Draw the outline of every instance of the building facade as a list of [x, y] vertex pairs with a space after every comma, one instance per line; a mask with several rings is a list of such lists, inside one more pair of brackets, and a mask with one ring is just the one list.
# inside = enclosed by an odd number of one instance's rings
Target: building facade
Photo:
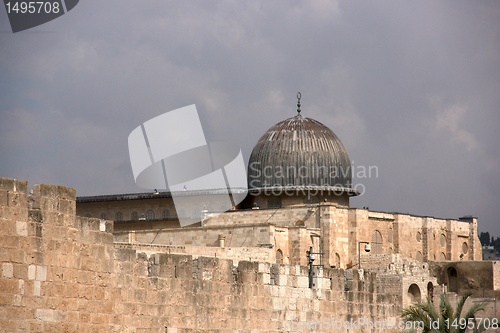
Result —
[[[271, 262], [307, 265], [306, 252], [311, 249], [318, 254], [318, 261], [322, 266], [346, 268], [355, 267], [364, 256], [397, 254], [422, 262], [456, 260], [482, 260], [482, 252], [477, 232], [477, 219], [473, 217], [447, 219], [396, 213], [370, 211], [369, 209], [350, 208], [350, 200], [359, 194], [352, 185], [352, 174], [350, 157], [340, 139], [325, 125], [301, 114], [299, 98], [297, 114], [276, 124], [263, 134], [253, 149], [248, 164], [248, 196], [239, 206], [222, 214], [212, 214], [207, 211], [176, 211], [170, 193], [153, 191], [146, 193], [85, 197], [77, 197], [77, 215], [115, 220], [115, 240], [163, 245], [182, 246], [217, 247], [246, 248], [250, 254], [264, 248], [274, 249], [268, 259]], [[180, 228], [179, 216], [191, 218], [191, 226]], [[182, 195], [191, 196], [193, 200], [198, 200], [197, 193], [187, 191]], [[372, 250], [368, 253], [363, 250], [368, 243]]]

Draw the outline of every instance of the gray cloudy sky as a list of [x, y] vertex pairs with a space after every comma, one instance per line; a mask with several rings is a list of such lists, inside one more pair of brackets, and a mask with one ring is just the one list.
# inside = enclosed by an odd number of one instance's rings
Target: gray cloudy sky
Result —
[[0, 9], [0, 175], [29, 180], [30, 184], [53, 183], [76, 188], [78, 195], [87, 195], [143, 191], [134, 184], [127, 147], [128, 134], [139, 124], [165, 112], [196, 103], [208, 141], [232, 141], [240, 145], [246, 160], [257, 140], [271, 125], [295, 114], [296, 92], [301, 90], [303, 114], [321, 121], [335, 132], [345, 144], [356, 169], [376, 165], [379, 174], [355, 180], [366, 186], [366, 194], [351, 201], [353, 207], [369, 206], [373, 210], [408, 212], [414, 214], [453, 218], [470, 214], [479, 217], [479, 229], [500, 237], [500, 1], [314, 1], [304, 2], [274, 1], [190, 1], [84, 0], [64, 16], [41, 26], [14, 35], [11, 31], [5, 10]]

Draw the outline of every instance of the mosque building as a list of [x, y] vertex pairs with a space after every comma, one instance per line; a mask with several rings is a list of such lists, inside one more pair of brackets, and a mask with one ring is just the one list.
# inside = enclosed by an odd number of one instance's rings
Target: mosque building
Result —
[[[390, 258], [396, 255], [421, 262], [459, 260], [481, 260], [482, 253], [477, 231], [477, 219], [469, 216], [456, 219], [446, 219], [389, 212], [370, 211], [366, 208], [350, 208], [349, 200], [360, 193], [352, 185], [351, 160], [343, 144], [333, 131], [320, 122], [302, 115], [299, 94], [296, 115], [272, 126], [260, 137], [251, 154], [248, 164], [248, 196], [243, 202], [233, 209], [222, 214], [211, 214], [207, 211], [176, 212], [171, 193], [154, 191], [143, 193], [77, 197], [77, 215], [114, 220], [114, 233], [116, 242], [131, 242], [189, 248], [198, 253], [212, 253], [215, 248], [231, 248], [232, 252], [225, 252], [228, 258], [239, 259], [257, 259], [275, 263], [308, 265], [307, 250], [318, 254], [317, 264], [328, 267], [349, 268], [355, 267], [363, 262], [380, 263], [376, 258]], [[180, 227], [178, 216], [189, 217], [192, 223], [186, 227]], [[188, 191], [184, 194], [196, 200], [197, 192]]]
[[[363, 333], [401, 332], [401, 313], [404, 308], [427, 299], [437, 305], [445, 295], [455, 308], [463, 295], [472, 295], [463, 305], [465, 310], [483, 304], [480, 316], [493, 332], [498, 330], [498, 305], [500, 298], [500, 266], [497, 261], [482, 260], [482, 250], [477, 231], [477, 218], [470, 216], [446, 219], [350, 207], [350, 200], [361, 194], [352, 181], [352, 166], [347, 150], [332, 130], [320, 122], [302, 115], [299, 96], [297, 114], [270, 127], [255, 144], [247, 165], [247, 195], [234, 188], [195, 190], [177, 182], [179, 190], [78, 197], [75, 190], [57, 185], [37, 184], [28, 192], [28, 181], [0, 178], [0, 258], [0, 300], [5, 309], [0, 325], [10, 331], [153, 332], [288, 332], [330, 332], [334, 326], [315, 326], [324, 322], [346, 324], [334, 327], [342, 332]], [[235, 193], [244, 201], [232, 200], [227, 211], [216, 205]], [[180, 195], [184, 206], [174, 204]], [[211, 172], [218, 171], [212, 158]], [[370, 325], [350, 326], [356, 322]], [[244, 174], [238, 186], [245, 182]]]

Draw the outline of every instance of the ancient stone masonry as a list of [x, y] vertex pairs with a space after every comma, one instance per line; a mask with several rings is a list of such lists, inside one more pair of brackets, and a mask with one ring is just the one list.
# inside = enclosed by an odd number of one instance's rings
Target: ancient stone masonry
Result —
[[[398, 295], [378, 295], [377, 274], [359, 274], [358, 270], [350, 271], [349, 286], [347, 286], [343, 270], [333, 269], [318, 270], [315, 289], [308, 288], [308, 272], [306, 267], [242, 261], [236, 267], [231, 260], [162, 253], [148, 254], [113, 243], [113, 222], [92, 218], [76, 217], [75, 212], [75, 191], [64, 187], [47, 185], [35, 185], [30, 195], [26, 182], [2, 178], [0, 182], [0, 266], [0, 332], [240, 332], [290, 332], [298, 328], [302, 331], [323, 331], [317, 326], [320, 321], [365, 318], [372, 320], [396, 320], [400, 309], [388, 300]], [[395, 279], [393, 287], [400, 292], [397, 286], [400, 282]]]
[[[345, 332], [348, 327], [350, 332], [394, 332], [399, 330], [383, 327], [398, 321], [412, 275], [399, 266], [399, 259], [395, 257], [396, 267], [367, 271], [357, 269], [317, 268], [313, 288], [309, 288], [308, 267], [240, 260], [236, 267], [232, 260], [203, 256], [201, 252], [195, 255], [166, 253], [168, 248], [157, 245], [113, 243], [113, 222], [94, 218], [78, 217], [75, 213], [75, 191], [61, 186], [37, 185], [28, 193], [27, 182], [0, 177], [0, 332], [118, 332], [122, 333], [209, 332]], [[436, 282], [427, 273], [426, 267], [419, 267], [418, 272], [419, 286], [423, 293], [428, 282]], [[189, 251], [181, 247], [169, 247], [168, 251]], [[232, 252], [228, 249], [216, 253], [230, 256]], [[378, 328], [372, 329], [371, 324], [378, 324]], [[265, 250], [264, 259], [271, 252]], [[362, 265], [369, 265], [365, 257]], [[206, 253], [215, 253], [210, 247]]]

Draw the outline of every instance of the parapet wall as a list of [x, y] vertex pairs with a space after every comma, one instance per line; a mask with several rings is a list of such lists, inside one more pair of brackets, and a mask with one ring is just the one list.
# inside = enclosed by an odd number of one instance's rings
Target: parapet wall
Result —
[[241, 261], [274, 262], [275, 260], [275, 254], [273, 250], [269, 248], [237, 247], [233, 248], [229, 247], [215, 247], [193, 246], [186, 245], [184, 246], [176, 246], [152, 244], [120, 242], [115, 242], [115, 248], [128, 249], [132, 249], [137, 252], [144, 253], [148, 255], [159, 253], [191, 255], [195, 259], [199, 257], [211, 257], [232, 260], [234, 265], [236, 265]]
[[[349, 328], [349, 332], [386, 332], [397, 331], [384, 328], [370, 329], [369, 323], [385, 323], [396, 321], [401, 310], [402, 280], [393, 274], [371, 273], [354, 270], [330, 269], [317, 269], [313, 288], [309, 288], [308, 267], [241, 261], [236, 268], [231, 260], [183, 255], [139, 251], [113, 242], [113, 222], [100, 219], [77, 217], [75, 213], [75, 191], [61, 186], [35, 185], [30, 195], [25, 181], [0, 178], [0, 332], [155, 332], [331, 332], [334, 321], [338, 328]], [[360, 318], [366, 325], [344, 327], [343, 320], [356, 323]]]

